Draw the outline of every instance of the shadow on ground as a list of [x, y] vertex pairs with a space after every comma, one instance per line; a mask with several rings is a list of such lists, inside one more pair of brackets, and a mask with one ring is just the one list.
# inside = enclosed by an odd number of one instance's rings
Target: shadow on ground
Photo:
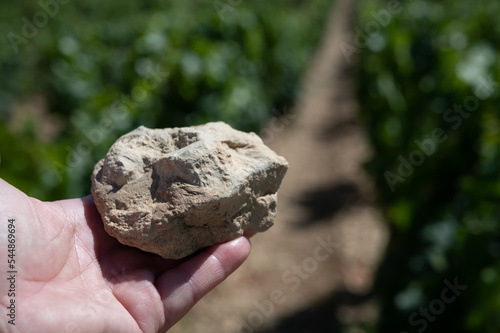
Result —
[[334, 216], [343, 211], [354, 206], [358, 206], [366, 203], [366, 199], [364, 199], [358, 186], [352, 182], [344, 182], [334, 184], [328, 187], [313, 190], [305, 193], [297, 200], [297, 204], [305, 208], [309, 217], [300, 222], [295, 223], [295, 228], [306, 228], [319, 223], [329, 223]]
[[345, 306], [352, 307], [360, 305], [371, 299], [372, 294], [357, 295], [346, 291], [337, 291], [321, 302], [315, 305], [308, 307], [280, 320], [272, 327], [254, 332], [259, 333], [341, 333], [344, 327], [338, 320], [338, 313], [341, 308]]

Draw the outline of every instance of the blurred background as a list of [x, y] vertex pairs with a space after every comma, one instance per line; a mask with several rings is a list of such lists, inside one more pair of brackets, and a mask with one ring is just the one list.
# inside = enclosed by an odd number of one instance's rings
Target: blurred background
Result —
[[289, 160], [290, 168], [281, 188], [278, 221], [268, 232], [254, 237], [251, 257], [234, 275], [203, 299], [171, 332], [271, 333], [276, 332], [500, 332], [500, 205], [500, 138], [499, 87], [500, 3], [495, 1], [355, 0], [266, 1], [262, 0], [168, 1], [24, 0], [0, 4], [0, 177], [39, 200], [55, 200], [84, 196], [90, 192], [90, 171], [118, 137], [141, 125], [160, 128], [196, 125], [211, 121], [225, 121], [237, 129], [257, 132], [269, 146]]

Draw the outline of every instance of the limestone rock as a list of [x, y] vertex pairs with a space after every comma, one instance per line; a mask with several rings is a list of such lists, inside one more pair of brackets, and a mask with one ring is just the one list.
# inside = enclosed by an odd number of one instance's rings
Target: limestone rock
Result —
[[221, 122], [191, 127], [159, 129], [149, 129], [142, 126], [118, 139], [110, 149], [105, 158], [96, 164], [92, 177], [92, 193], [107, 232], [124, 244], [158, 254], [165, 258], [178, 259], [191, 254], [199, 249], [233, 239], [247, 231], [254, 232], [264, 231], [273, 225], [276, 213], [277, 191], [288, 167], [287, 161], [270, 150], [256, 134], [240, 132]]

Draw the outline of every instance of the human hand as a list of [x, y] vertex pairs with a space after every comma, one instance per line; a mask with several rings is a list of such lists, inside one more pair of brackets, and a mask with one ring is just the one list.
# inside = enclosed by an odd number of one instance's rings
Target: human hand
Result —
[[[2, 275], [0, 279], [1, 332], [93, 332], [165, 332], [184, 316], [197, 301], [234, 271], [248, 256], [250, 249], [248, 238], [242, 237], [229, 242], [211, 247], [182, 260], [166, 260], [156, 255], [123, 245], [106, 233], [92, 197], [51, 202], [44, 202], [31, 198], [4, 181], [0, 179], [0, 264]], [[10, 286], [7, 263], [8, 256], [7, 225], [9, 219], [14, 219], [16, 247], [15, 252], [15, 301], [16, 311], [15, 326], [8, 323], [9, 317], [5, 315], [11, 298], [7, 295]]]

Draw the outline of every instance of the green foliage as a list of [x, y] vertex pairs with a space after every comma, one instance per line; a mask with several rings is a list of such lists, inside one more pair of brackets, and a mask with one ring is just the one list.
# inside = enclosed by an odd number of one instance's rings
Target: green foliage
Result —
[[[389, 21], [379, 18], [379, 33], [373, 34], [366, 45], [359, 39], [358, 47], [361, 52], [359, 67], [359, 93], [364, 121], [370, 133], [375, 154], [367, 166], [376, 183], [382, 207], [393, 232], [387, 255], [379, 271], [377, 285], [383, 307], [379, 325], [379, 332], [496, 332], [500, 331], [500, 320], [497, 312], [500, 307], [500, 207], [500, 179], [499, 174], [500, 152], [500, 95], [495, 81], [500, 81], [500, 68], [498, 64], [500, 37], [497, 19], [500, 3], [492, 1], [467, 2], [446, 0], [438, 1], [400, 1], [401, 9], [389, 15]], [[468, 288], [441, 313], [431, 320], [420, 314], [419, 307], [429, 307], [430, 302], [441, 297], [445, 279], [452, 281], [455, 277]], [[388, 10], [391, 2], [363, 0], [360, 7], [359, 26], [363, 32], [370, 21], [377, 22], [373, 13]]]
[[219, 120], [226, 121], [238, 129], [257, 131], [271, 115], [273, 108], [282, 109], [293, 102], [300, 76], [319, 39], [330, 3], [326, 1], [213, 1], [108, 1], [86, 0], [81, 1], [44, 0], [0, 3], [0, 32], [5, 36], [0, 47], [0, 103], [1, 177], [17, 186], [30, 195], [46, 200], [81, 196], [89, 193], [91, 168], [104, 155], [111, 144], [121, 135], [140, 125], [152, 127], [184, 126]]

